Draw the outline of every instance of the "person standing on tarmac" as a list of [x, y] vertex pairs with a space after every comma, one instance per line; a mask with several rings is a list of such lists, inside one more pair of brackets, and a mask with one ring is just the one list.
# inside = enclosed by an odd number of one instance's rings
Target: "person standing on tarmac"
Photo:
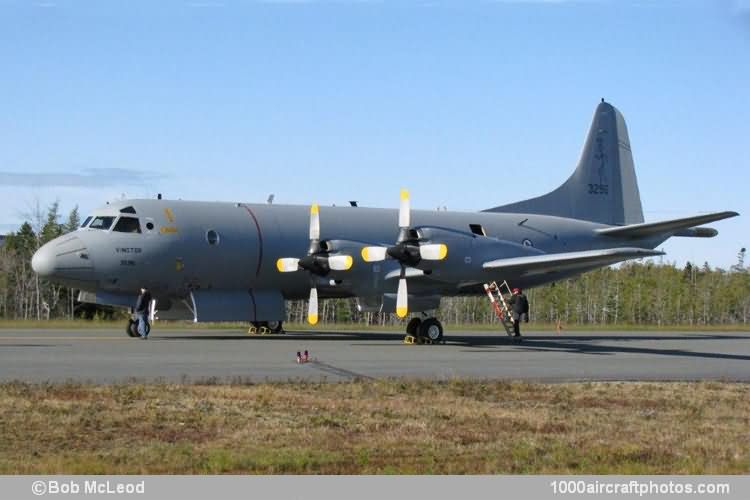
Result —
[[529, 310], [529, 306], [527, 297], [522, 292], [521, 288], [514, 288], [512, 291], [512, 295], [509, 300], [509, 304], [511, 311], [511, 316], [513, 321], [514, 337], [520, 337], [520, 322], [523, 321], [528, 322], [529, 320], [528, 314]]
[[142, 339], [147, 339], [150, 328], [148, 322], [152, 297], [147, 288], [142, 287], [135, 306], [135, 311], [137, 326], [137, 330]]

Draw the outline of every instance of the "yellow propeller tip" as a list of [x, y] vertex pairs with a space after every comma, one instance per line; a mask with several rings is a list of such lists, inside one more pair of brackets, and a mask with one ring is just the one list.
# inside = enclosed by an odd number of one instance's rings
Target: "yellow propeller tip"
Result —
[[397, 307], [396, 313], [399, 318], [403, 318], [407, 316], [408, 312], [408, 308], [406, 307]]
[[317, 324], [318, 320], [318, 315], [315, 315], [311, 314], [309, 315], [308, 316], [308, 320], [309, 324], [313, 325]]
[[276, 262], [276, 266], [278, 271], [280, 272], [284, 272], [284, 265], [282, 259], [278, 259]]
[[446, 258], [448, 252], [448, 248], [446, 244], [441, 244], [439, 250], [438, 256], [440, 260], [442, 260]]
[[318, 214], [319, 212], [319, 205], [316, 203], [315, 203], [311, 205], [311, 209], [310, 210], [311, 214]]
[[347, 255], [345, 261], [345, 269], [343, 270], [350, 270], [353, 265], [353, 259], [352, 257]]
[[369, 252], [368, 247], [363, 247], [361, 251], [361, 254], [362, 258], [365, 262], [369, 262]]
[[405, 200], [409, 199], [409, 191], [406, 189], [401, 189], [400, 194], [400, 198], [401, 200]]

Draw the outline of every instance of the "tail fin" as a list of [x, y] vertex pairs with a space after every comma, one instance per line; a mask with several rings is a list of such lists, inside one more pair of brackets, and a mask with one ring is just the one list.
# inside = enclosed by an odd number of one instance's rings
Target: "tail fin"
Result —
[[595, 110], [593, 120], [577, 168], [568, 180], [554, 191], [542, 196], [485, 210], [489, 212], [530, 213], [579, 219], [611, 225], [624, 225], [644, 222], [641, 202], [625, 119], [613, 105], [602, 101]]

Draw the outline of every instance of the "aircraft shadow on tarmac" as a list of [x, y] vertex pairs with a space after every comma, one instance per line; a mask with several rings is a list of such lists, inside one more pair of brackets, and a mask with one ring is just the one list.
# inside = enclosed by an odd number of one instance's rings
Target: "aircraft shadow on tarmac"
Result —
[[[26, 348], [56, 348], [61, 346], [58, 344], [3, 344], [5, 345], [0, 345], [0, 349]], [[69, 344], [65, 346], [70, 346]]]
[[[447, 346], [467, 347], [474, 349], [490, 349], [507, 352], [510, 347], [512, 351], [527, 352], [561, 352], [594, 355], [637, 354], [750, 361], [750, 355], [729, 354], [713, 352], [703, 352], [669, 348], [634, 347], [620, 344], [635, 341], [680, 341], [688, 348], [690, 341], [700, 340], [705, 341], [750, 340], [750, 335], [712, 334], [669, 335], [604, 335], [538, 336], [524, 337], [520, 343], [504, 335], [450, 335], [445, 338]], [[290, 332], [286, 335], [265, 335], [261, 336], [239, 335], [200, 335], [190, 335], [163, 337], [163, 340], [238, 340], [279, 341], [292, 340], [357, 342], [357, 345], [383, 347], [382, 341], [394, 342], [395, 346], [402, 346], [403, 333], [311, 332]], [[415, 346], [415, 348], [438, 348], [441, 346]], [[602, 342], [615, 342], [615, 344], [602, 344]], [[371, 344], [370, 341], [381, 341], [377, 344]]]
[[[632, 354], [720, 359], [750, 361], [750, 355], [729, 354], [713, 352], [704, 352], [670, 348], [633, 347], [619, 344], [625, 342], [648, 340], [655, 341], [682, 341], [687, 348], [690, 341], [701, 340], [714, 340], [718, 341], [735, 340], [750, 340], [747, 336], [716, 335], [666, 336], [613, 336], [582, 336], [560, 337], [525, 337], [522, 342], [515, 342], [505, 339], [504, 344], [514, 346], [514, 350], [524, 352], [564, 352], [576, 354], [601, 355]], [[477, 342], [476, 338], [470, 338], [464, 346], [469, 347], [479, 347], [484, 346], [495, 347], [499, 344]], [[613, 341], [618, 344], [602, 344], [603, 341]]]
[[164, 337], [159, 337], [159, 340], [203, 340], [207, 341], [224, 340], [273, 341], [304, 340], [316, 341], [350, 341], [365, 340], [396, 341], [400, 343], [404, 339], [404, 334], [380, 333], [330, 332], [287, 332], [287, 334], [251, 335], [184, 335]]

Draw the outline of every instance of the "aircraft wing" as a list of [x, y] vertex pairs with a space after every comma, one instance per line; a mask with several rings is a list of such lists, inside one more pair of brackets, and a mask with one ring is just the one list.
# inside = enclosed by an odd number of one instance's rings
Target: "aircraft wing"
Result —
[[714, 236], [719, 233], [709, 228], [694, 228], [692, 227], [740, 215], [736, 212], [730, 211], [721, 212], [671, 220], [649, 223], [641, 223], [622, 226], [597, 229], [596, 233], [608, 236], [626, 238], [640, 238], [669, 232], [678, 231], [677, 236], [708, 237]]
[[640, 248], [628, 247], [618, 248], [549, 254], [509, 258], [490, 261], [484, 263], [483, 268], [490, 270], [499, 270], [526, 275], [543, 274], [556, 271], [607, 265], [630, 259], [664, 255], [664, 252]]

